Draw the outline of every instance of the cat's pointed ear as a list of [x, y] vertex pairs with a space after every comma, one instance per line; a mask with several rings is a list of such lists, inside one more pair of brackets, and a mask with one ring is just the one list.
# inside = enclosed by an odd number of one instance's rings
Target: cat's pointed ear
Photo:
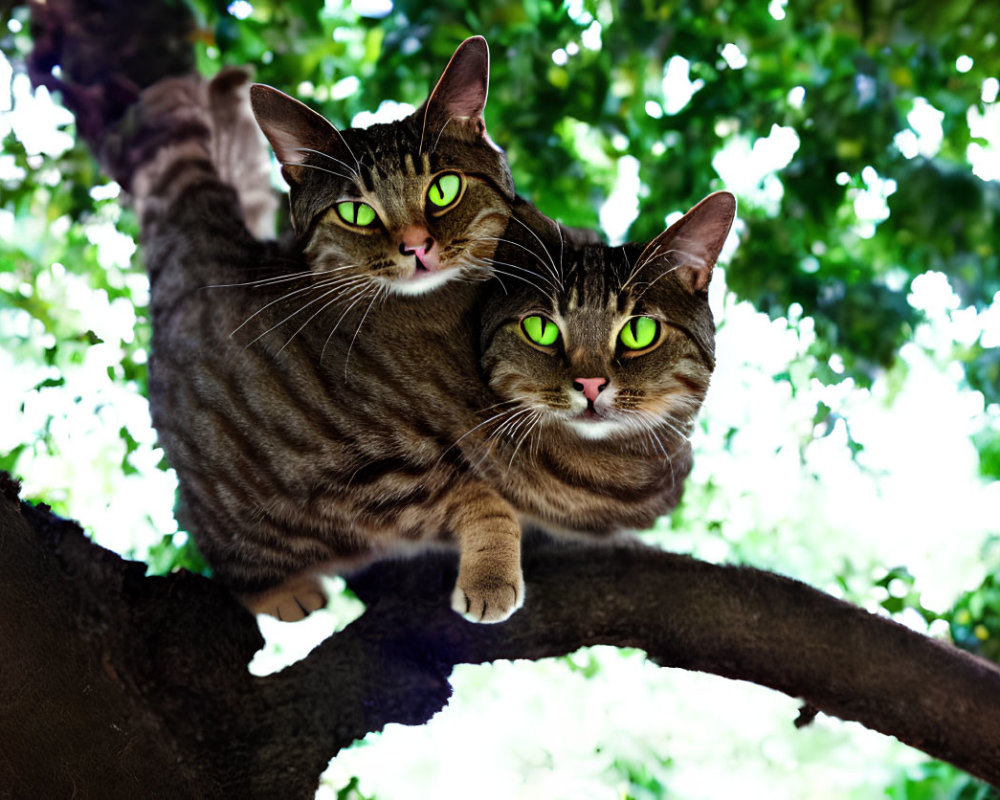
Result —
[[736, 214], [736, 197], [729, 192], [721, 191], [707, 196], [648, 245], [640, 257], [640, 263], [661, 264], [670, 271], [675, 271], [687, 288], [693, 292], [703, 292], [707, 290], [716, 261], [728, 235]]
[[487, 99], [489, 75], [489, 50], [485, 39], [481, 36], [474, 36], [465, 40], [456, 50], [427, 100], [418, 112], [423, 111], [423, 122], [421, 150], [426, 146], [433, 147], [442, 129], [454, 119], [476, 121], [480, 133], [488, 141], [483, 114]]
[[259, 126], [271, 145], [282, 167], [282, 174], [289, 183], [298, 183], [302, 180], [303, 164], [311, 151], [327, 152], [333, 143], [340, 139], [339, 131], [327, 120], [304, 104], [273, 87], [261, 84], [253, 84], [250, 90], [251, 107]]

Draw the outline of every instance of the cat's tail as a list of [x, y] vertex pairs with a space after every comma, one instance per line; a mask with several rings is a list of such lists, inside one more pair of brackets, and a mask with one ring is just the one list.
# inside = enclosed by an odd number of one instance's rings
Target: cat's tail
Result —
[[245, 225], [256, 238], [273, 238], [277, 196], [271, 185], [269, 148], [251, 112], [249, 101], [250, 74], [245, 69], [226, 68], [209, 81], [196, 74], [164, 79], [143, 90], [140, 101], [106, 142], [102, 154], [102, 164], [120, 182], [133, 199], [145, 237], [193, 185], [204, 191], [214, 184], [217, 190], [234, 190]]
[[270, 238], [274, 236], [278, 197], [270, 181], [271, 171], [270, 148], [253, 115], [249, 98], [250, 72], [238, 69], [227, 69], [219, 73], [208, 85], [208, 98], [212, 124], [211, 157], [221, 179], [236, 190], [247, 227], [258, 238]]

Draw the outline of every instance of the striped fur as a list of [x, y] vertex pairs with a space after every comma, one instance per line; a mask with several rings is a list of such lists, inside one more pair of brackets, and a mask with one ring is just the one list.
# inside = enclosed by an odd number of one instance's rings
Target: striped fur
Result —
[[[487, 276], [485, 265], [506, 222], [514, 192], [504, 159], [481, 128], [481, 118], [457, 119], [428, 103], [405, 121], [342, 134], [356, 161], [346, 180], [357, 190], [378, 194], [378, 206], [388, 214], [416, 216], [431, 174], [442, 169], [461, 171], [467, 182], [461, 204], [446, 215], [423, 221], [441, 245], [441, 263], [458, 277], [419, 297], [360, 284], [361, 278], [387, 279], [360, 256], [342, 251], [363, 242], [375, 257], [409, 266], [393, 257], [395, 229], [353, 240], [325, 212], [339, 194], [313, 209], [316, 194], [345, 191], [325, 171], [302, 167], [293, 177], [292, 201], [300, 238], [292, 249], [256, 239], [247, 228], [246, 194], [263, 190], [244, 114], [218, 106], [241, 103], [242, 87], [228, 75], [206, 87], [198, 78], [173, 79], [153, 86], [143, 97], [144, 126], [132, 143], [150, 152], [132, 183], [152, 292], [153, 350], [150, 366], [151, 409], [160, 440], [179, 478], [178, 517], [219, 577], [254, 608], [291, 619], [313, 608], [319, 597], [312, 579], [318, 567], [344, 569], [407, 545], [457, 542], [463, 554], [456, 600], [471, 617], [488, 621], [504, 617], [520, 604], [519, 525], [511, 505], [462, 465], [460, 450], [450, 449], [464, 423], [450, 408], [478, 407], [480, 389], [468, 315]], [[222, 152], [241, 153], [244, 180], [235, 189], [222, 179], [233, 164], [218, 161]], [[348, 263], [358, 272], [329, 284], [326, 273]]]
[[[413, 547], [458, 546], [461, 554], [453, 607], [478, 622], [503, 620], [521, 604], [520, 521], [534, 519], [553, 529], [602, 534], [647, 524], [676, 503], [691, 461], [686, 435], [711, 372], [712, 330], [703, 288], [733, 214], [717, 202], [695, 216], [694, 233], [678, 248], [677, 225], [643, 251], [581, 243], [590, 237], [560, 229], [514, 196], [506, 163], [484, 133], [478, 102], [460, 87], [438, 84], [427, 103], [407, 120], [362, 131], [337, 131], [313, 120], [315, 141], [298, 160], [284, 159], [299, 240], [290, 248], [256, 238], [246, 223], [266, 216], [264, 155], [245, 111], [244, 83], [228, 74], [207, 86], [197, 78], [169, 80], [148, 89], [142, 103], [155, 148], [137, 134], [135, 145], [149, 151], [133, 182], [152, 294], [153, 354], [150, 365], [151, 410], [161, 442], [179, 478], [178, 517], [219, 577], [254, 609], [291, 620], [323, 602], [315, 576]], [[577, 369], [619, 369], [612, 377], [620, 403], [664, 419], [590, 437], [565, 416], [578, 407], [570, 388]], [[411, 280], [412, 259], [399, 259], [401, 231], [416, 218], [440, 245], [442, 267], [454, 276], [419, 294], [392, 290], [393, 282]], [[654, 306], [668, 328], [663, 345], [620, 366], [606, 346], [625, 313]], [[573, 346], [557, 356], [526, 346], [516, 322], [532, 309], [560, 319]], [[439, 219], [423, 210], [428, 181], [445, 169], [460, 172], [466, 181], [462, 202]], [[328, 213], [346, 195], [377, 205], [384, 229], [355, 236]], [[678, 256], [703, 250], [701, 272]], [[288, 141], [272, 128], [270, 138], [289, 155]], [[534, 393], [530, 407], [515, 404]]]
[[[481, 330], [481, 366], [491, 393], [491, 411], [480, 418], [477, 441], [467, 444], [470, 462], [528, 519], [555, 532], [606, 535], [628, 528], [645, 528], [677, 505], [692, 460], [688, 436], [707, 390], [714, 365], [714, 326], [706, 291], [711, 272], [733, 220], [736, 202], [729, 193], [715, 193], [648, 245], [632, 244], [614, 248], [584, 240], [530, 208], [519, 208], [494, 256], [497, 263], [531, 264], [535, 274], [531, 281], [506, 281], [484, 297]], [[659, 320], [661, 333], [654, 346], [633, 354], [617, 338], [629, 319], [645, 315]], [[524, 316], [540, 314], [558, 324], [561, 338], [551, 347], [534, 346], [519, 325]], [[606, 380], [596, 398], [586, 398], [580, 378]]]

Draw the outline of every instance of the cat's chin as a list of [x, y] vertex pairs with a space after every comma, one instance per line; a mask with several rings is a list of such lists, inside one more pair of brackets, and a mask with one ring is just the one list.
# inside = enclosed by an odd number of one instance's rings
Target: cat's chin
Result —
[[582, 416], [564, 420], [564, 424], [581, 438], [593, 440], [604, 439], [625, 430], [625, 425], [619, 421]]
[[396, 278], [388, 281], [388, 288], [391, 293], [407, 296], [420, 296], [436, 290], [457, 276], [460, 271], [455, 269], [438, 269], [430, 272], [422, 270], [406, 278]]

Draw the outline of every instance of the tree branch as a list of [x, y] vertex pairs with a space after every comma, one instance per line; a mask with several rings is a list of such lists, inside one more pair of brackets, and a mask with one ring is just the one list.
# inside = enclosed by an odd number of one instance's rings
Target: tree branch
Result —
[[4, 475], [0, 505], [0, 683], [5, 695], [0, 703], [0, 786], [14, 786], [14, 796], [129, 797], [311, 797], [330, 758], [353, 741], [392, 722], [421, 725], [446, 704], [451, 691], [447, 678], [455, 664], [568, 654], [585, 645], [602, 644], [643, 648], [656, 663], [752, 681], [804, 699], [814, 708], [886, 733], [994, 783], [1000, 783], [1000, 668], [781, 576], [746, 568], [711, 565], [632, 543], [597, 547], [534, 536], [527, 542], [524, 563], [528, 594], [525, 607], [503, 625], [469, 624], [447, 607], [456, 561], [445, 553], [377, 564], [349, 580], [368, 610], [355, 622], [316, 648], [307, 658], [272, 676], [253, 678], [245, 666], [262, 643], [253, 618], [213, 581], [183, 572], [164, 577], [143, 577], [144, 565], [122, 559], [88, 541], [76, 525], [16, 499], [16, 485]]

